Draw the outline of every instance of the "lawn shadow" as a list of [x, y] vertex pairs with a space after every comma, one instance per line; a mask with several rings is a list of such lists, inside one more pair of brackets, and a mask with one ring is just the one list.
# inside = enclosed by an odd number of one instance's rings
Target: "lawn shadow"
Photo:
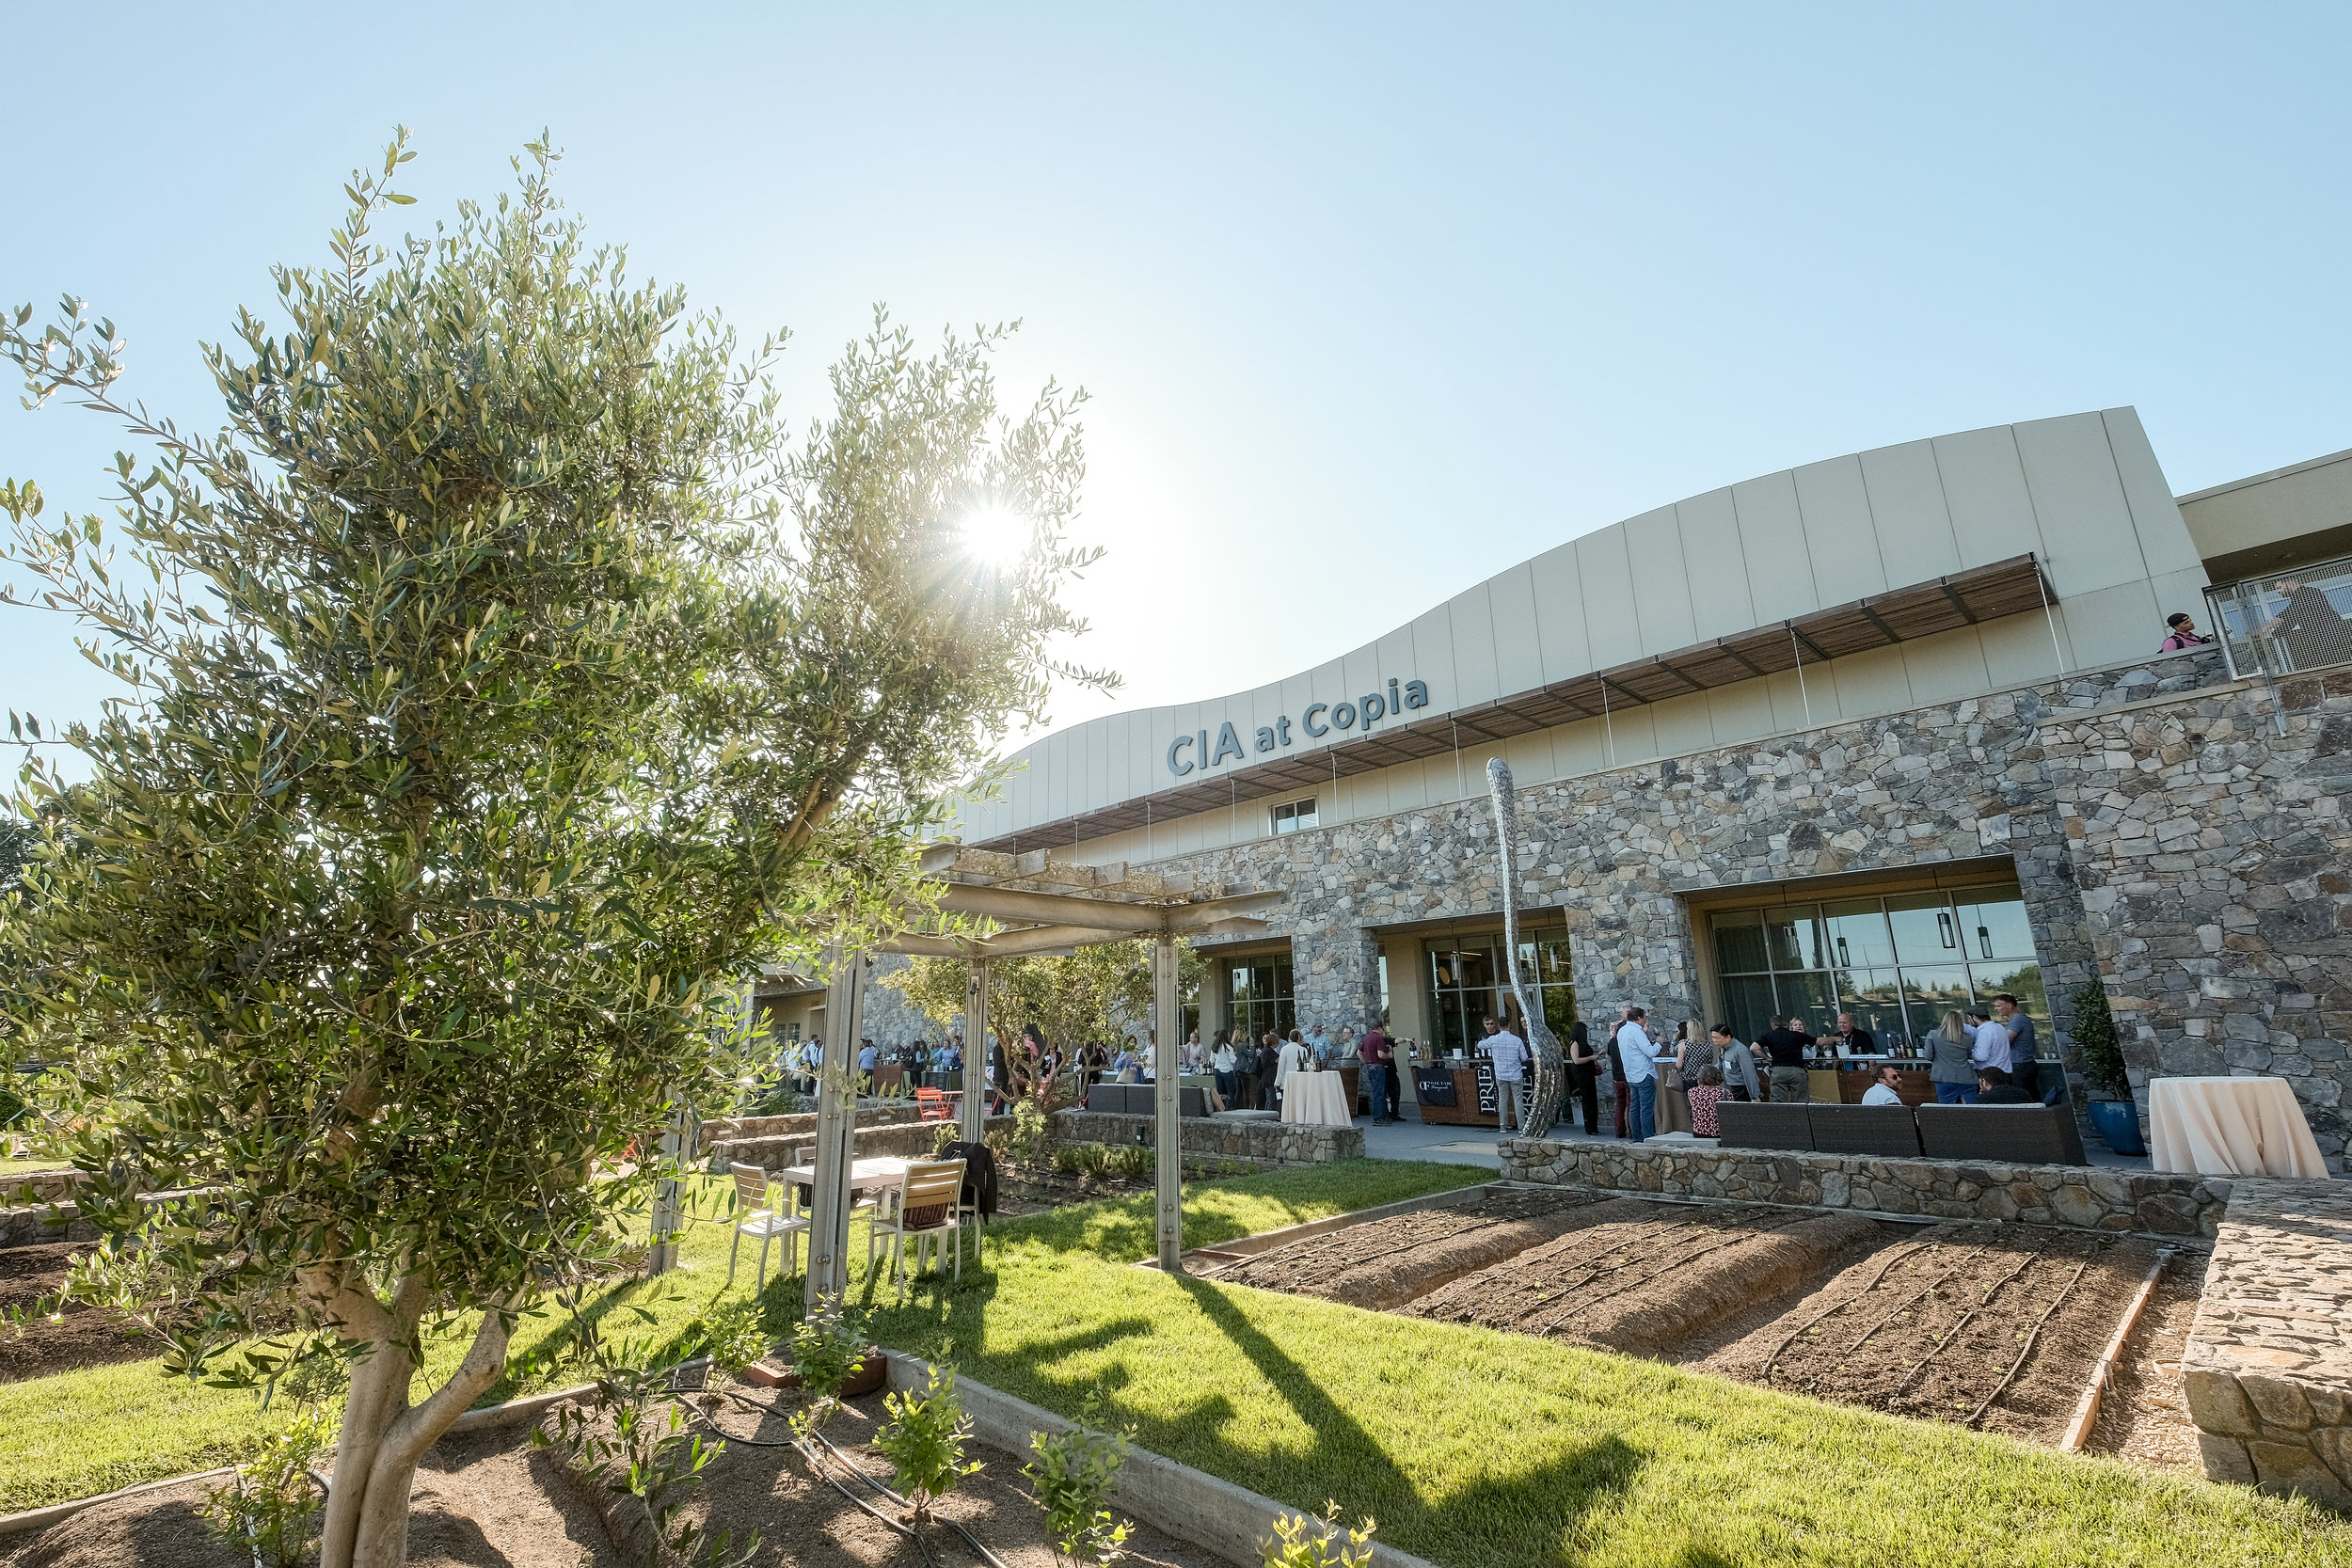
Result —
[[[1580, 1533], [1588, 1514], [1621, 1502], [1647, 1456], [1613, 1433], [1508, 1475], [1471, 1481], [1434, 1503], [1423, 1501], [1414, 1481], [1399, 1468], [1379, 1438], [1326, 1392], [1311, 1372], [1249, 1321], [1221, 1286], [1181, 1275], [1176, 1280], [1207, 1318], [1272, 1386], [1314, 1437], [1311, 1453], [1327, 1474], [1344, 1473], [1356, 1478], [1343, 1514], [1372, 1514], [1381, 1526], [1381, 1539], [1408, 1551], [1418, 1544], [1445, 1549], [1454, 1568], [1474, 1568], [1474, 1559], [1461, 1556], [1462, 1545], [1475, 1544], [1496, 1562], [1524, 1558], [1526, 1529], [1534, 1522], [1565, 1537]], [[1320, 1511], [1326, 1499], [1284, 1497], [1269, 1488], [1263, 1457], [1234, 1454], [1232, 1463], [1204, 1466], [1297, 1507]]]

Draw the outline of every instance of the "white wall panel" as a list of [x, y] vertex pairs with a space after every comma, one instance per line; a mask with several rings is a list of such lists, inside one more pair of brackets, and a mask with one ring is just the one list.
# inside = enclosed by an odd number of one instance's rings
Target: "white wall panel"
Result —
[[2010, 427], [2003, 426], [1937, 437], [1932, 441], [1961, 564], [1965, 569], [2028, 553], [2046, 554]]
[[1874, 523], [1874, 531], [1889, 588], [1899, 588], [1957, 573], [1960, 562], [1932, 444], [1924, 440], [1867, 451], [1859, 457]]
[[[1640, 652], [1657, 653], [1689, 645], [1698, 640], [1692, 610], [1693, 570], [1685, 562], [1677, 510], [1670, 505], [1630, 519], [1622, 526], [1640, 629]], [[1697, 575], [1702, 580], [1713, 578], [1718, 568], [1709, 563], [1697, 563]]]
[[[2063, 627], [2055, 613], [2048, 618], [2038, 612], [2008, 617], [1975, 627], [1991, 690], [2050, 680], [2058, 676], [2064, 641]], [[2064, 660], [2069, 669], [2076, 666], [2070, 656]]]
[[2163, 615], [2169, 607], [2159, 606], [2151, 584], [2141, 579], [2067, 597], [2065, 607], [2070, 650], [2078, 665], [2090, 668], [2151, 656], [2163, 636]]
[[1850, 656], [1834, 661], [1840, 715], [1850, 718], [1905, 710], [1913, 705], [1908, 672], [1899, 648], [1884, 648]]
[[1766, 625], [1799, 616], [1820, 607], [1792, 476], [1783, 472], [1734, 485], [1733, 491], [1756, 625]]
[[1502, 694], [1496, 669], [1491, 609], [1486, 584], [1481, 583], [1449, 600], [1446, 608], [1457, 686], [1455, 702], [1448, 704], [1439, 699], [1439, 705], [1465, 705], [1492, 700]]
[[1600, 770], [1606, 766], [1606, 748], [1602, 722], [1594, 719], [1561, 726], [1552, 732], [1555, 771], [1559, 777], [1573, 777]]
[[[1682, 502], [1675, 508], [1684, 561], [1694, 567], [1692, 585], [1692, 641], [1735, 635], [1758, 625], [1736, 509], [1731, 490], [1725, 487]], [[1671, 652], [1671, 647], [1651, 648], [1654, 653]]]
[[1530, 563], [1545, 681], [1558, 681], [1594, 669], [1585, 634], [1585, 613], [1575, 546], [1571, 542], [1542, 553]]
[[1963, 627], [1954, 631], [1901, 644], [1914, 705], [1925, 706], [1949, 702], [1991, 689], [1991, 684], [1977, 627]]
[[2169, 574], [2194, 571], [2202, 575], [2202, 562], [2136, 410], [2124, 407], [2103, 411], [2101, 416], [2151, 578], [2160, 579]]
[[1490, 636], [1495, 654], [1499, 691], [1506, 695], [1534, 690], [1545, 684], [1532, 571], [1523, 564], [1488, 580]]
[[2050, 586], [2063, 598], [2148, 576], [2103, 420], [2094, 413], [2018, 424], [2014, 429], [2037, 517], [2041, 519]]
[[1642, 649], [1638, 613], [1633, 594], [1630, 565], [1622, 524], [1576, 540], [1581, 586], [1586, 619], [1586, 638], [1595, 668], [1606, 668], [1637, 657]]
[[1776, 727], [1771, 695], [1764, 681], [1751, 680], [1713, 689], [1705, 694], [1708, 701], [1712, 732], [1719, 745], [1772, 733]]
[[1441, 606], [1416, 619], [1411, 625], [1413, 654], [1413, 676], [1427, 684], [1433, 709], [1413, 711], [1411, 716], [1417, 719], [1429, 717], [1432, 710], [1444, 711], [1463, 705], [1460, 694], [1463, 686], [1456, 670], [1449, 609]]
[[1711, 705], [1707, 692], [1695, 692], [1651, 705], [1656, 744], [1663, 754], [1677, 754], [1711, 749], [1715, 742]]
[[1869, 500], [1858, 458], [1850, 456], [1804, 466], [1793, 471], [1816, 588], [1825, 605], [1844, 604], [1883, 592], [1889, 585], [1879, 553]]

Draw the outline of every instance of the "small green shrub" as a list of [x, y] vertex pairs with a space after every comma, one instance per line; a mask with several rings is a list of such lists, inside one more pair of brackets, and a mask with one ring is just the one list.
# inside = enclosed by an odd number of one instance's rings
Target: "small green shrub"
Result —
[[960, 1128], [956, 1122], [947, 1121], [937, 1124], [934, 1133], [931, 1151], [934, 1156], [944, 1155], [949, 1144], [959, 1141]]
[[[1337, 1524], [1330, 1526], [1303, 1514], [1278, 1515], [1273, 1538], [1260, 1540], [1263, 1568], [1369, 1568], [1372, 1557], [1371, 1541], [1376, 1525], [1368, 1517], [1359, 1527], [1347, 1529], [1343, 1543]], [[1335, 1501], [1326, 1505], [1335, 1521], [1339, 1511]]]
[[2094, 1086], [2118, 1097], [2129, 1096], [2128, 1076], [2104, 986], [2095, 980], [2074, 992], [2072, 1000], [2074, 1015], [2071, 1034], [2078, 1060], [2085, 1074]]
[[699, 1316], [691, 1326], [703, 1353], [708, 1354], [713, 1368], [734, 1377], [768, 1354], [773, 1342], [764, 1323], [762, 1310], [755, 1300], [738, 1300]]
[[1044, 1111], [1032, 1100], [1024, 1100], [1014, 1104], [1013, 1127], [1007, 1139], [1007, 1149], [1012, 1160], [1018, 1164], [1029, 1164], [1043, 1159], [1051, 1137], [1051, 1123]]
[[333, 1419], [314, 1408], [305, 1411], [286, 1433], [262, 1439], [256, 1456], [239, 1468], [230, 1484], [209, 1491], [201, 1509], [210, 1533], [217, 1540], [255, 1553], [266, 1568], [294, 1568], [305, 1559], [322, 1511], [322, 1497], [306, 1472], [334, 1440]]
[[1090, 1394], [1082, 1405], [1078, 1423], [1060, 1436], [1033, 1432], [1029, 1444], [1036, 1456], [1022, 1471], [1031, 1483], [1035, 1501], [1043, 1513], [1058, 1561], [1105, 1568], [1120, 1560], [1131, 1528], [1103, 1506], [1132, 1446], [1133, 1429], [1111, 1431], [1097, 1426], [1102, 1407], [1100, 1394]]
[[953, 1491], [958, 1480], [979, 1469], [979, 1462], [963, 1460], [963, 1449], [972, 1423], [960, 1405], [953, 1367], [934, 1362], [923, 1391], [901, 1391], [885, 1396], [885, 1408], [892, 1418], [875, 1435], [872, 1446], [896, 1467], [896, 1489], [906, 1497], [918, 1520], [929, 1521], [935, 1504]]
[[1088, 1167], [1089, 1151], [1098, 1146], [1080, 1144], [1063, 1144], [1053, 1150], [1052, 1163], [1055, 1169], [1062, 1174], [1076, 1175], [1083, 1173]]
[[794, 1429], [804, 1437], [814, 1435], [839, 1406], [841, 1390], [861, 1363], [869, 1342], [864, 1314], [849, 1307], [839, 1294], [823, 1298], [796, 1326], [790, 1342], [794, 1366], [810, 1403], [792, 1418]]
[[1156, 1168], [1156, 1149], [1147, 1145], [1120, 1146], [1111, 1155], [1107, 1164], [1120, 1177], [1130, 1180], [1140, 1180], [1152, 1174]]

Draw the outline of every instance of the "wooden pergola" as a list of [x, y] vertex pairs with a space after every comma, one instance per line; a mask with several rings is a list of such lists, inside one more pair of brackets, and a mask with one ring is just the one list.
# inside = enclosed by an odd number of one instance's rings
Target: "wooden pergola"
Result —
[[[1236, 888], [1112, 863], [1089, 865], [1054, 859], [1044, 848], [1017, 855], [943, 844], [927, 850], [920, 865], [940, 912], [984, 919], [994, 928], [977, 936], [906, 934], [876, 948], [874, 953], [961, 958], [967, 964], [965, 1085], [961, 1113], [961, 1138], [977, 1144], [984, 1134], [988, 1029], [985, 966], [993, 958], [1067, 953], [1088, 943], [1148, 937], [1152, 940], [1157, 1252], [1162, 1269], [1175, 1271], [1181, 1248], [1180, 1030], [1176, 942], [1183, 936], [1246, 936], [1264, 931], [1267, 922], [1251, 912], [1279, 894], [1263, 888]], [[847, 1291], [850, 1190], [848, 1180], [854, 1138], [853, 1067], [861, 1037], [863, 990], [872, 954], [832, 954], [821, 1069], [806, 1300]]]

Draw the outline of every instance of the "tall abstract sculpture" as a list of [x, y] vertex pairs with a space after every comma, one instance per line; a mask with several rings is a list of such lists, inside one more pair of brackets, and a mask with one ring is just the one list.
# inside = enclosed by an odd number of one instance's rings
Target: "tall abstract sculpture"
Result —
[[1542, 1137], [1551, 1132], [1565, 1100], [1565, 1075], [1561, 1043], [1549, 1027], [1520, 966], [1518, 935], [1518, 823], [1513, 776], [1506, 762], [1490, 758], [1486, 768], [1496, 819], [1501, 857], [1505, 953], [1512, 990], [1526, 1026], [1534, 1068], [1534, 1089], [1524, 1117], [1524, 1136]]

